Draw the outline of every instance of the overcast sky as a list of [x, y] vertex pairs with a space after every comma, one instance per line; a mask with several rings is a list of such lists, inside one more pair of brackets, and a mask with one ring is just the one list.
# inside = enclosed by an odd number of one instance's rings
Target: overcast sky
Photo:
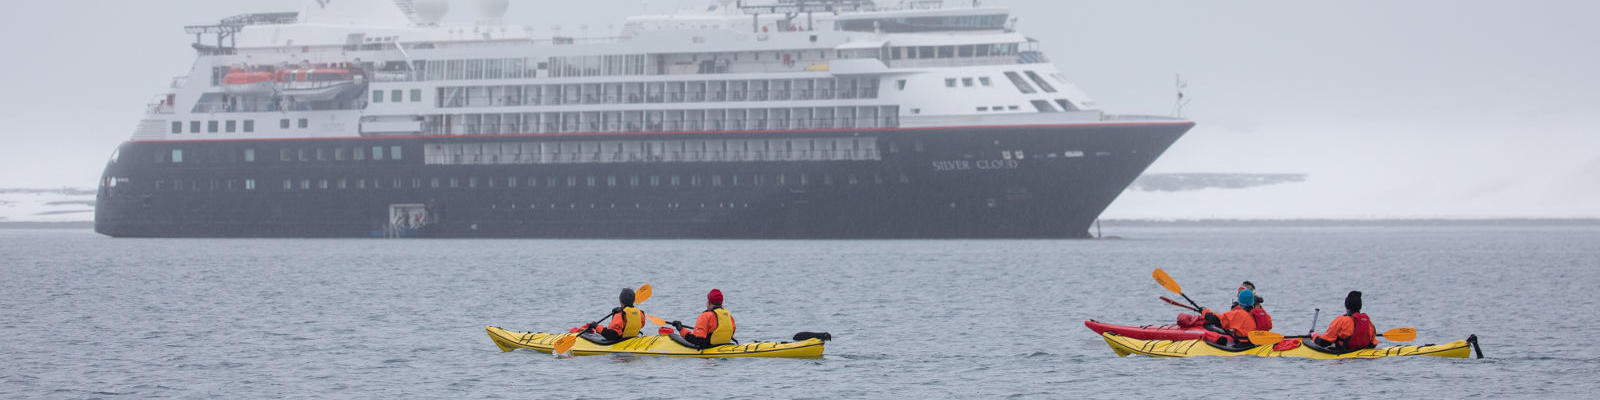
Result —
[[[1163, 195], [1129, 194], [1108, 212], [1108, 217], [1204, 216], [1225, 217], [1600, 217], [1600, 136], [1588, 119], [1600, 114], [1600, 29], [1600, 2], [1587, 0], [1462, 1], [1458, 0], [1223, 1], [1039, 0], [987, 0], [983, 4], [1012, 7], [1022, 32], [1041, 41], [1048, 55], [1107, 110], [1116, 113], [1170, 114], [1175, 73], [1185, 75], [1193, 101], [1186, 114], [1200, 125], [1151, 168], [1152, 172], [1308, 173], [1308, 182], [1269, 189]], [[4, 142], [0, 154], [0, 187], [91, 187], [113, 147], [130, 136], [146, 105], [161, 92], [171, 77], [184, 74], [196, 59], [181, 26], [208, 23], [239, 13], [298, 10], [298, 0], [57, 0], [16, 4], [0, 29], [12, 41], [0, 73]], [[709, 0], [594, 0], [574, 2], [514, 0], [507, 22], [525, 24], [546, 35], [558, 23], [565, 34], [605, 34], [629, 15], [688, 7], [703, 9]]]

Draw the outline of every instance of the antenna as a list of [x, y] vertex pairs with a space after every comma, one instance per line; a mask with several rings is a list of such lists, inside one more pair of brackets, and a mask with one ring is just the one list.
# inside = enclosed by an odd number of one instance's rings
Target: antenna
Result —
[[1176, 98], [1174, 108], [1174, 117], [1182, 117], [1184, 108], [1191, 100], [1185, 97], [1185, 92], [1188, 82], [1181, 77], [1181, 74], [1175, 74], [1175, 82]]

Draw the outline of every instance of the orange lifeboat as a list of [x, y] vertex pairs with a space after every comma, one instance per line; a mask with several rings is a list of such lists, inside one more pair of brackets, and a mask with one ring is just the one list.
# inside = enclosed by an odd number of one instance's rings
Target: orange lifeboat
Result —
[[239, 96], [265, 96], [273, 94], [275, 90], [273, 73], [262, 71], [256, 72], [243, 70], [238, 68], [231, 68], [222, 80], [222, 85], [226, 93]]

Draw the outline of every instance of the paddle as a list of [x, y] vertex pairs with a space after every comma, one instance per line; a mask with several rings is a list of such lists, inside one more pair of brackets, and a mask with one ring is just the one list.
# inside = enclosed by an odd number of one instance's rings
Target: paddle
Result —
[[1153, 278], [1163, 287], [1172, 292], [1179, 294], [1193, 306], [1193, 310], [1199, 310], [1203, 308], [1197, 305], [1194, 301], [1184, 294], [1179, 284], [1172, 279], [1168, 274], [1158, 267], [1152, 274]]
[[1199, 312], [1199, 310], [1187, 305], [1180, 303], [1175, 300], [1168, 298], [1164, 296], [1161, 296], [1160, 299], [1172, 305], [1188, 310], [1192, 311]]
[[[1257, 345], [1270, 345], [1278, 343], [1287, 338], [1308, 338], [1312, 335], [1283, 336], [1285, 335], [1267, 331], [1253, 331], [1248, 334], [1251, 343]], [[1405, 327], [1392, 329], [1376, 336], [1378, 336], [1393, 341], [1404, 342], [1416, 339], [1416, 330], [1413, 328]]]
[[[575, 345], [577, 338], [577, 334], [561, 337], [554, 343], [553, 353], [557, 354], [561, 354], [565, 353]], [[652, 293], [652, 288], [650, 284], [645, 284], [635, 291], [635, 299], [634, 304], [636, 305], [643, 302], [651, 297]], [[600, 323], [613, 316], [615, 313], [608, 313], [607, 315], [591, 324], [584, 326], [596, 326]]]
[[668, 326], [669, 324], [661, 318], [656, 316], [646, 314], [645, 317], [653, 324], [660, 326]]

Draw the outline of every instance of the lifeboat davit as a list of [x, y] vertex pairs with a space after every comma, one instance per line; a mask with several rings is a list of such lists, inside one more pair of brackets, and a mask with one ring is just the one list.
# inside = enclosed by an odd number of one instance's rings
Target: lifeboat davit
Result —
[[358, 90], [362, 80], [361, 76], [349, 69], [337, 68], [312, 68], [308, 69], [288, 69], [278, 71], [274, 77], [277, 93], [287, 99], [303, 102], [334, 100], [352, 91]]
[[222, 80], [222, 86], [227, 94], [239, 96], [270, 96], [276, 91], [273, 73], [269, 72], [251, 72], [235, 68], [229, 70]]

